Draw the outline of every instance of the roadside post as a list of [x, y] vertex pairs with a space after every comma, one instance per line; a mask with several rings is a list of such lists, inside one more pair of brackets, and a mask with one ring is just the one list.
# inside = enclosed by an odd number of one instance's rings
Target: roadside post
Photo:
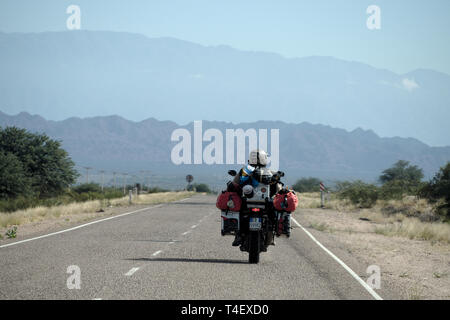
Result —
[[189, 173], [186, 177], [186, 180], [188, 184], [186, 188], [187, 191], [191, 191], [191, 184], [194, 179], [194, 177], [190, 174]]
[[133, 191], [130, 189], [129, 190], [129, 204], [132, 204]]
[[324, 208], [325, 198], [325, 187], [323, 183], [321, 181], [319, 187], [320, 185], [321, 199], [321, 208]]

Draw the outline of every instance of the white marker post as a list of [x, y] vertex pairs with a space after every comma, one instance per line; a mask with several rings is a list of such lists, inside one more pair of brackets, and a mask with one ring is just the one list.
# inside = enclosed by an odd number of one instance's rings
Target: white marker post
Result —
[[323, 183], [321, 181], [320, 183], [321, 199], [321, 208], [324, 208], [325, 196], [325, 187]]

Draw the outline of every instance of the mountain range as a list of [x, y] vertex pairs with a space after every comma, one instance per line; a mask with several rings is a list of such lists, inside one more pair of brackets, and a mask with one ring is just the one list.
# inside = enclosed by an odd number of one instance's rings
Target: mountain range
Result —
[[[211, 184], [223, 184], [226, 178], [226, 173], [229, 168], [239, 169], [239, 165], [174, 165], [171, 160], [171, 151], [177, 142], [170, 141], [173, 131], [179, 128], [184, 128], [193, 133], [193, 123], [180, 125], [172, 121], [162, 121], [152, 118], [137, 122], [128, 120], [116, 115], [103, 117], [81, 118], [72, 117], [61, 121], [47, 120], [40, 116], [22, 112], [16, 115], [9, 115], [0, 111], [0, 127], [15, 126], [39, 133], [44, 133], [60, 141], [77, 165], [82, 174], [85, 165], [96, 169], [123, 172], [138, 172], [142, 170], [150, 170], [164, 183], [177, 181], [178, 185], [183, 185], [185, 175], [189, 173], [194, 174], [198, 181], [205, 181]], [[339, 179], [361, 179], [374, 182], [383, 170], [400, 160], [407, 160], [423, 169], [426, 177], [429, 178], [450, 159], [450, 147], [431, 147], [413, 138], [382, 138], [370, 130], [357, 129], [349, 131], [328, 126], [311, 124], [306, 122], [295, 124], [278, 121], [263, 121], [235, 124], [229, 122], [203, 121], [203, 132], [209, 128], [216, 128], [225, 135], [225, 129], [279, 129], [280, 158], [280, 169], [286, 173], [287, 182], [292, 184], [297, 178], [315, 176], [328, 181]], [[210, 143], [203, 142], [203, 148]]]
[[[286, 58], [276, 53], [244, 51], [225, 46], [207, 46], [172, 38], [152, 38], [133, 33], [97, 31], [67, 31], [36, 33], [0, 33], [0, 110], [10, 114], [25, 111], [53, 120], [71, 119], [61, 123], [68, 124], [78, 122], [87, 125], [92, 122], [114, 123], [125, 130], [124, 120], [116, 117], [79, 120], [70, 117], [76, 116], [83, 118], [114, 114], [136, 121], [152, 117], [174, 121], [184, 125], [194, 120], [225, 121], [235, 123], [252, 123], [257, 120], [270, 121], [283, 121], [286, 128], [302, 131], [297, 123], [317, 123], [345, 129], [352, 132], [336, 131], [337, 136], [363, 136], [372, 141], [405, 141], [416, 150], [429, 148], [414, 140], [379, 140], [369, 131], [353, 130], [359, 127], [373, 130], [382, 137], [412, 137], [433, 146], [450, 146], [450, 76], [433, 70], [418, 69], [405, 74], [399, 74], [358, 62], [325, 57]], [[134, 130], [164, 125], [176, 126], [171, 122], [160, 122], [150, 119], [133, 125]], [[435, 170], [437, 163], [429, 162], [429, 170]], [[389, 157], [379, 165], [390, 162], [393, 157]], [[328, 129], [318, 126], [314, 132]], [[306, 156], [298, 153], [297, 160]], [[423, 154], [419, 158], [426, 158], [428, 154]]]

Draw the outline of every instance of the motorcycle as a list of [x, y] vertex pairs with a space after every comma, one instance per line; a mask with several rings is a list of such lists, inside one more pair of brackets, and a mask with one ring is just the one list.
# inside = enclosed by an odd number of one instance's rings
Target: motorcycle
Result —
[[[273, 197], [276, 192], [276, 184], [284, 185], [280, 180], [285, 174], [280, 171], [273, 173], [269, 170], [264, 168], [256, 168], [251, 175], [251, 183], [243, 186], [240, 191], [240, 198], [242, 202], [239, 206], [239, 212], [226, 210], [222, 212], [222, 235], [235, 234], [239, 231], [242, 237], [240, 250], [249, 253], [249, 263], [254, 264], [259, 263], [260, 252], [266, 252], [269, 246], [274, 244], [274, 236], [280, 236], [279, 228], [280, 222], [284, 218], [283, 213], [275, 211], [273, 204]], [[236, 170], [231, 170], [227, 173], [233, 177], [237, 175]], [[228, 205], [233, 206], [235, 201], [230, 197], [228, 201]]]

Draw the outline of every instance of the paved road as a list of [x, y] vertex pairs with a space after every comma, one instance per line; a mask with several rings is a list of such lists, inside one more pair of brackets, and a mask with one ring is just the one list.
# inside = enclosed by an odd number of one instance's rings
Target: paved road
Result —
[[[247, 264], [248, 254], [230, 245], [234, 238], [220, 236], [220, 215], [214, 204], [216, 197], [199, 195], [184, 201], [164, 205], [91, 225], [71, 231], [7, 247], [0, 248], [0, 299], [374, 299], [367, 290], [323, 250], [307, 236], [301, 228], [295, 228], [290, 239], [278, 238], [276, 246], [261, 254], [261, 259], [258, 265]], [[69, 290], [67, 286], [67, 268], [72, 265], [79, 266], [81, 273], [81, 288]]]

